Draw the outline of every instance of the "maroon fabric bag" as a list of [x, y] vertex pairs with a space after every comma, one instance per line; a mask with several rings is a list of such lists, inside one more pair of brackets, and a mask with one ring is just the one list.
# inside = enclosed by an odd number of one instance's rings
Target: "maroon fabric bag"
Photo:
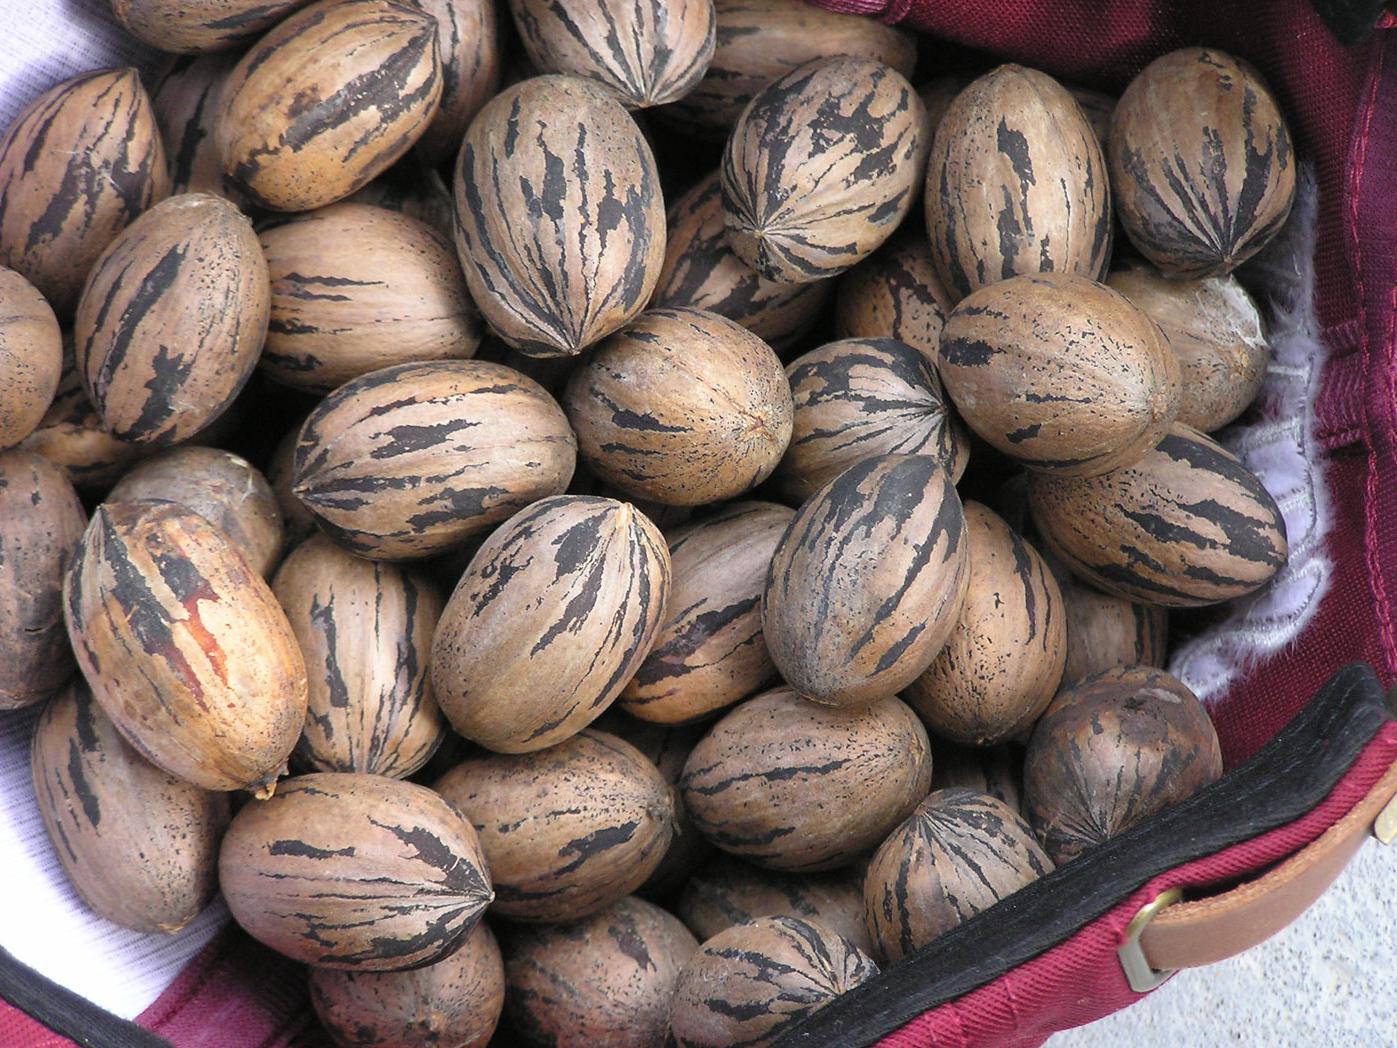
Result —
[[[1390, 15], [1359, 46], [1342, 47], [1306, 0], [1220, 4], [1195, 0], [1024, 0], [1010, 5], [963, 0], [813, 0], [817, 5], [905, 24], [934, 37], [1042, 69], [1065, 80], [1117, 93], [1150, 60], [1179, 46], [1205, 44], [1246, 57], [1266, 75], [1291, 118], [1299, 152], [1315, 164], [1319, 191], [1315, 302], [1329, 355], [1316, 408], [1335, 514], [1327, 542], [1336, 582], [1293, 647], [1255, 667], [1212, 708], [1229, 770], [1253, 756], [1310, 702], [1322, 683], [1344, 663], [1361, 659], [1388, 685], [1397, 669], [1397, 331], [1397, 213], [1391, 191], [1397, 180], [1397, 40]], [[1117, 956], [1132, 918], [1165, 889], [1181, 885], [1198, 892], [1252, 877], [1285, 860], [1303, 866], [1302, 852], [1367, 797], [1370, 811], [1391, 799], [1397, 731], [1389, 720], [1322, 804], [1297, 820], [1161, 874], [1056, 947], [957, 999], [928, 1010], [877, 1043], [888, 1047], [1040, 1044], [1052, 1032], [1099, 1018], [1136, 1000]], [[788, 1043], [827, 1043], [811, 1034]]]

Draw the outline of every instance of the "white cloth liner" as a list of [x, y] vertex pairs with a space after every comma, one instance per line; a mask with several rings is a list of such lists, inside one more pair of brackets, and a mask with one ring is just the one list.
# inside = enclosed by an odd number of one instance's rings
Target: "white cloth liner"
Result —
[[1326, 351], [1319, 338], [1314, 302], [1314, 249], [1318, 192], [1311, 170], [1303, 169], [1296, 204], [1286, 228], [1241, 274], [1269, 314], [1268, 336], [1273, 352], [1259, 399], [1261, 419], [1231, 427], [1220, 436], [1221, 442], [1255, 472], [1276, 500], [1284, 516], [1290, 549], [1289, 561], [1269, 586], [1247, 600], [1235, 602], [1228, 618], [1202, 635], [1175, 647], [1169, 668], [1207, 703], [1224, 695], [1250, 664], [1287, 646], [1303, 631], [1329, 587], [1334, 570], [1323, 540], [1332, 522], [1329, 493], [1324, 483], [1324, 456], [1316, 438], [1315, 406]]
[[[121, 1017], [134, 1018], [156, 999], [188, 962], [230, 918], [220, 899], [176, 936], [145, 935], [125, 930], [91, 913], [73, 891], [48, 840], [35, 805], [29, 763], [29, 741], [38, 711], [0, 712], [0, 880], [0, 945], [21, 961]], [[0, 0], [0, 128], [8, 127], [20, 110], [42, 91], [81, 72], [97, 68], [134, 65], [148, 73], [161, 67], [167, 59], [141, 47], [112, 21], [107, 0]]]
[[229, 919], [221, 899], [207, 908], [192, 924], [174, 936], [138, 933], [124, 929], [88, 911], [72, 888], [49, 841], [34, 800], [28, 748], [39, 710], [31, 709], [0, 714], [0, 861], [3, 865], [3, 889], [0, 893], [0, 945], [22, 962], [119, 1016], [133, 1019], [161, 994], [178, 973]]
[[[1270, 332], [1275, 354], [1263, 392], [1266, 421], [1231, 429], [1223, 441], [1258, 473], [1285, 513], [1292, 558], [1275, 585], [1253, 600], [1240, 604], [1222, 625], [1178, 648], [1170, 668], [1206, 699], [1217, 699], [1253, 659], [1278, 650], [1299, 635], [1327, 588], [1333, 570], [1322, 543], [1329, 516], [1312, 409], [1324, 355], [1312, 307], [1315, 190], [1309, 178], [1287, 236], [1252, 267], [1252, 278], [1264, 280], [1276, 305]], [[0, 945], [42, 973], [118, 1015], [131, 1018], [143, 1011], [229, 918], [221, 901], [215, 902], [189, 927], [174, 937], [129, 933], [86, 910], [64, 876], [35, 810], [27, 749], [36, 711], [0, 714], [0, 858], [5, 872], [0, 901]], [[0, 0], [0, 128], [7, 127], [24, 105], [49, 86], [88, 69], [132, 64], [149, 74], [165, 60], [138, 45], [111, 22], [106, 0]]]

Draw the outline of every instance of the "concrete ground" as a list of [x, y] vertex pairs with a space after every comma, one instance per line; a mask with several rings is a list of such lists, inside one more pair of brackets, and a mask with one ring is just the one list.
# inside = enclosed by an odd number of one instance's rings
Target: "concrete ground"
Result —
[[1263, 945], [1229, 961], [1203, 969], [1182, 972], [1137, 1005], [1084, 1028], [1059, 1034], [1049, 1041], [1050, 1048], [1154, 1048], [1213, 1048], [1224, 1045], [1251, 1048], [1285, 1048], [1299, 1045], [1326, 1048], [1389, 1048], [1397, 1045], [1397, 845], [1385, 847], [1371, 839], [1326, 895], [1293, 925]]

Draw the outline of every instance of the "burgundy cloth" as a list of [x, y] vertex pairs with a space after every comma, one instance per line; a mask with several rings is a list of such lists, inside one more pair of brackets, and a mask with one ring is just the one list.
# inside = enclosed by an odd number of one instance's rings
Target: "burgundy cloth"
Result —
[[52, 1032], [46, 1027], [30, 1018], [24, 1013], [4, 1002], [0, 1002], [0, 1046], [7, 1048], [72, 1048], [73, 1042]]
[[878, 1048], [1025, 1048], [1042, 1044], [1052, 1033], [1090, 1022], [1124, 1008], [1142, 998], [1128, 987], [1116, 953], [1128, 924], [1141, 907], [1171, 887], [1205, 890], [1252, 877], [1315, 840], [1360, 802], [1397, 759], [1397, 723], [1388, 722], [1322, 803], [1302, 818], [1263, 835], [1175, 869], [1150, 881], [1129, 899], [1058, 946], [975, 991], [925, 1013], [879, 1042]]
[[[1223, 5], [1211, 0], [1023, 0], [1011, 5], [959, 0], [812, 0], [821, 6], [878, 16], [1094, 87], [1118, 91], [1147, 60], [1184, 44], [1210, 44], [1248, 58], [1267, 75], [1289, 113], [1300, 153], [1316, 163], [1321, 196], [1316, 264], [1317, 308], [1331, 360], [1325, 371], [1317, 409], [1321, 438], [1331, 458], [1326, 481], [1333, 495], [1334, 521], [1328, 542], [1336, 582], [1295, 646], [1253, 669], [1213, 710], [1229, 768], [1270, 740], [1339, 666], [1358, 659], [1372, 664], [1386, 685], [1397, 675], [1397, 274], [1397, 215], [1390, 189], [1397, 181], [1397, 119], [1397, 19], [1386, 17], [1366, 44], [1347, 50], [1334, 42], [1305, 0], [1261, 0]], [[976, 991], [924, 1014], [882, 1042], [883, 1048], [1040, 1045], [1052, 1032], [1098, 1019], [1139, 999], [1125, 983], [1115, 953], [1125, 927], [1142, 904], [1170, 886], [1202, 887], [1259, 869], [1313, 840], [1377, 780], [1393, 760], [1397, 729], [1389, 725], [1322, 807], [1302, 820], [1164, 875], [1065, 943]]]
[[1321, 439], [1332, 457], [1326, 484], [1334, 495], [1334, 527], [1328, 542], [1336, 583], [1295, 646], [1259, 665], [1214, 709], [1227, 767], [1235, 767], [1268, 741], [1341, 665], [1368, 661], [1386, 685], [1397, 676], [1397, 339], [1397, 210], [1391, 199], [1397, 172], [1397, 39], [1390, 16], [1364, 45], [1346, 49], [1336, 42], [1306, 0], [1112, 0], [1019, 0], [1009, 5], [969, 0], [810, 0], [820, 6], [899, 22], [937, 38], [1042, 69], [1069, 81], [1118, 92], [1151, 58], [1188, 43], [1217, 46], [1248, 59], [1264, 72], [1286, 108], [1300, 153], [1316, 164], [1321, 194], [1317, 256], [1317, 298], [1323, 339], [1333, 355], [1318, 403]]
[[[137, 1020], [139, 1025], [167, 1040], [175, 1048], [335, 1048], [332, 1041], [315, 1020], [308, 1001], [306, 969], [258, 944], [235, 926], [217, 936]], [[4, 1001], [0, 1001], [0, 1048], [75, 1048], [75, 1042], [48, 1029]]]
[[[176, 980], [137, 1020], [140, 1025], [163, 1037], [177, 1048], [331, 1048], [332, 1044], [314, 1019], [307, 997], [305, 968], [264, 948], [235, 927], [225, 930], [188, 965]], [[22, 1048], [41, 1048], [26, 1044]]]

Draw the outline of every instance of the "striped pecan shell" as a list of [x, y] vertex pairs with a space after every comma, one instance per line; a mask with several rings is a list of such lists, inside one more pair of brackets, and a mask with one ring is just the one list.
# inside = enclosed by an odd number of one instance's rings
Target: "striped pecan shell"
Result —
[[148, 760], [181, 779], [211, 790], [247, 789], [270, 795], [301, 730], [305, 717], [307, 687], [304, 661], [290, 626], [269, 587], [216, 527], [193, 511], [172, 502], [140, 501], [103, 504], [97, 508], [75, 553], [64, 591], [66, 623], [78, 663], [98, 701], [125, 737]]
[[902, 695], [935, 734], [954, 741], [982, 747], [1010, 740], [1029, 730], [1059, 689], [1067, 654], [1067, 622], [1062, 594], [1044, 559], [997, 515], [979, 503], [969, 502], [965, 507], [969, 586], [958, 620], [945, 648]]
[[938, 739], [934, 749], [933, 790], [961, 787], [996, 798], [1017, 812], [1022, 809], [1023, 748], [1017, 742], [984, 749], [960, 746]]
[[694, 721], [755, 693], [775, 677], [775, 668], [761, 634], [761, 599], [771, 558], [794, 513], [785, 506], [762, 502], [737, 502], [674, 532], [669, 547], [674, 576], [665, 618], [641, 666], [620, 695], [625, 712], [648, 721], [671, 725]]
[[169, 193], [169, 172], [153, 107], [135, 68], [91, 71], [52, 87], [28, 105], [0, 137], [0, 264], [19, 271], [44, 295], [62, 322], [68, 322], [90, 269], [110, 242], [143, 211]]
[[444, 180], [435, 168], [429, 167], [416, 155], [410, 155], [344, 201], [387, 209], [417, 220], [448, 236], [454, 220], [452, 196]]
[[1139, 263], [1114, 271], [1106, 282], [1149, 316], [1166, 336], [1181, 365], [1182, 389], [1178, 421], [1204, 432], [1212, 432], [1234, 420], [1254, 401], [1263, 383], [1270, 354], [1258, 307], [1234, 276], [1228, 275], [1192, 280], [1166, 278], [1147, 264]]
[[63, 362], [61, 376], [56, 393], [38, 426], [19, 446], [41, 455], [62, 469], [74, 485], [84, 492], [105, 491], [126, 472], [131, 465], [158, 451], [157, 447], [120, 440], [108, 430], [87, 395], [74, 355], [71, 335], [65, 335], [63, 341]]
[[[436, 20], [438, 48], [441, 62], [442, 88], [438, 111], [416, 145], [415, 152], [433, 166], [454, 158], [466, 131], [477, 113], [499, 90], [503, 71], [503, 49], [500, 19], [495, 0], [414, 0]], [[449, 226], [437, 227], [445, 231]]]
[[260, 368], [277, 382], [322, 394], [366, 373], [398, 363], [469, 358], [479, 346], [482, 332], [479, 316], [467, 292], [455, 251], [444, 235], [418, 220], [385, 208], [349, 202], [333, 205], [262, 230], [260, 237], [271, 283], [270, 320]]
[[1067, 657], [1060, 687], [1065, 689], [1094, 674], [1119, 666], [1165, 666], [1168, 647], [1168, 611], [1160, 606], [1136, 602], [1102, 592], [1078, 579], [1056, 558], [1047, 559], [1059, 586], [1067, 619]]
[[1113, 112], [1110, 133], [1111, 178], [1122, 226], [1137, 249], [1170, 276], [1196, 278], [1225, 274], [1256, 253], [1283, 226], [1295, 197], [1296, 163], [1289, 130], [1276, 101], [1259, 74], [1250, 65], [1220, 51], [1204, 48], [1185, 48], [1157, 58], [1130, 83]]
[[954, 100], [938, 128], [927, 167], [924, 203], [933, 259], [945, 289], [957, 300], [988, 284], [1020, 275], [1054, 272], [1101, 279], [1108, 263], [1111, 241], [1111, 198], [1106, 164], [1099, 141], [1070, 92], [1044, 73], [1006, 64], [977, 79]]
[[666, 257], [652, 303], [656, 307], [689, 307], [708, 311], [738, 322], [778, 350], [800, 339], [817, 321], [833, 285], [825, 280], [790, 285], [770, 280], [743, 262], [728, 245], [719, 174], [714, 172], [678, 199], [669, 209]]
[[1091, 478], [1060, 478], [1031, 474], [1029, 492], [1033, 520], [1046, 545], [1073, 572], [1104, 591], [1131, 600], [1172, 607], [1195, 607], [1233, 599], [1265, 585], [1285, 563], [1288, 555], [1285, 522], [1272, 496], [1253, 473], [1211, 439], [1177, 423], [1155, 449], [1132, 466]]
[[846, 939], [814, 923], [791, 917], [764, 917], [729, 928], [702, 945], [680, 976], [671, 1013], [671, 1030], [678, 1048], [707, 1048], [712, 1045], [770, 1045], [788, 1028], [840, 995], [879, 974], [876, 965]]
[[1117, 100], [1113, 95], [1075, 85], [1064, 85], [1077, 103], [1101, 146], [1103, 156], [1107, 156], [1110, 122]]
[[167, 500], [181, 504], [214, 524], [260, 575], [269, 579], [281, 558], [283, 547], [283, 524], [276, 497], [265, 477], [243, 458], [225, 450], [210, 447], [186, 446], [165, 451], [134, 466], [110, 491], [107, 501], [127, 501], [139, 499]]
[[316, 517], [293, 491], [294, 479], [294, 456], [304, 421], [302, 417], [289, 428], [275, 446], [264, 475], [271, 486], [281, 512], [285, 535], [284, 549], [294, 549], [311, 536], [317, 533]]
[[722, 853], [689, 877], [675, 911], [702, 943], [730, 927], [764, 916], [788, 916], [811, 922], [845, 938], [863, 952], [871, 955], [872, 943], [864, 926], [862, 885], [845, 870], [830, 874], [782, 874], [752, 866]]
[[607, 1048], [649, 1048], [666, 1043], [669, 1026], [669, 1009], [680, 970], [700, 945], [676, 917], [652, 904], [629, 896], [579, 923], [559, 926], [516, 927], [508, 933], [507, 1006], [514, 1025], [530, 1044], [567, 1044], [582, 1030]]
[[209, 194], [186, 194], [169, 198], [141, 216], [109, 245], [95, 265], [78, 306], [74, 329], [75, 355], [88, 395], [108, 428], [119, 438], [133, 443], [168, 444], [184, 441], [209, 424], [229, 406], [254, 369], [265, 337], [269, 305], [267, 266], [250, 222], [231, 202]]
[[948, 318], [941, 343], [939, 373], [963, 420], [987, 442], [1032, 470], [1068, 477], [1097, 475], [1136, 462], [1159, 442], [1176, 416], [1182, 394], [1179, 361], [1156, 325], [1119, 293], [1079, 275], [1048, 273], [999, 281], [962, 300]]
[[171, 192], [175, 194], [199, 192], [222, 196], [238, 203], [241, 195], [225, 178], [214, 135], [222, 86], [239, 59], [239, 54], [225, 52], [178, 58], [155, 88], [152, 99], [156, 117], [166, 146], [171, 178]]
[[1054, 869], [1026, 820], [1001, 800], [964, 788], [950, 788], [931, 793], [916, 810], [875, 852], [865, 876], [866, 922], [878, 957], [888, 965], [918, 950], [946, 932]]
[[364, 971], [397, 971], [431, 963], [449, 955], [475, 925], [492, 898], [491, 883], [476, 834], [456, 809], [427, 788], [375, 775], [347, 773], [317, 773], [290, 778], [271, 800], [245, 805], [230, 825], [219, 855], [219, 883], [234, 918], [249, 934], [292, 959], [324, 968]]
[[315, 535], [294, 550], [278, 570], [272, 587], [294, 630], [307, 665], [309, 701], [305, 727], [294, 754], [299, 764], [316, 771], [360, 772], [404, 779], [424, 766], [446, 736], [446, 725], [438, 708], [428, 674], [429, 648], [444, 601], [428, 579], [390, 564], [363, 560], [340, 549], [325, 536]]
[[776, 468], [791, 436], [791, 393], [777, 356], [761, 339], [731, 320], [697, 309], [667, 308], [649, 310], [631, 326], [613, 336], [574, 372], [563, 398], [586, 465], [607, 483], [635, 497], [678, 506], [702, 505], [738, 496], [762, 481]]
[[705, 76], [690, 92], [661, 112], [676, 122], [712, 137], [723, 137], [755, 95], [768, 84], [809, 61], [838, 54], [881, 62], [910, 77], [916, 64], [916, 44], [913, 35], [869, 17], [821, 9], [799, 0], [715, 0], [716, 46]]
[[497, 894], [493, 910], [513, 920], [548, 923], [577, 921], [616, 902], [644, 882], [662, 860], [674, 833], [675, 813], [672, 791], [653, 764], [631, 745], [605, 733], [590, 728], [550, 748], [522, 755], [479, 754], [468, 758], [433, 785], [435, 789], [471, 821], [479, 833]]
[[279, 211], [309, 211], [353, 194], [405, 154], [435, 116], [443, 87], [435, 18], [419, 7], [404, 0], [320, 0], [281, 21], [248, 51], [229, 75], [222, 92], [215, 137], [225, 172], [256, 205]]
[[460, 734], [497, 752], [523, 753], [550, 747], [582, 730], [612, 703], [650, 649], [662, 621], [670, 589], [670, 558], [661, 532], [632, 505], [607, 498], [571, 495], [540, 499], [505, 522], [482, 544], [453, 593], [432, 640], [431, 673], [443, 711]]
[[952, 482], [937, 458], [926, 455], [891, 455], [860, 460], [810, 497], [794, 518], [773, 555], [763, 598], [763, 632], [769, 651], [784, 679], [801, 694], [823, 705], [852, 706], [895, 695], [924, 671], [951, 635], [964, 599], [969, 575], [962, 506]]
[[1218, 737], [1204, 707], [1187, 687], [1164, 671], [1147, 667], [1118, 667], [1096, 675], [1059, 694], [1036, 725], [1025, 758], [1025, 808], [1036, 835], [1056, 864], [1064, 864], [1095, 844], [1115, 836], [1188, 797], [1221, 776], [1222, 761]]
[[955, 484], [968, 466], [970, 440], [944, 393], [936, 367], [916, 348], [891, 338], [854, 338], [828, 343], [793, 360], [786, 369], [795, 402], [794, 425], [791, 441], [775, 477], [784, 495], [799, 504], [850, 466], [864, 459], [886, 454], [926, 454], [938, 459]]
[[665, 252], [664, 205], [654, 158], [641, 132], [612, 92], [596, 83], [573, 77], [544, 75], [506, 88], [481, 110], [464, 139], [455, 171], [456, 241], [470, 292], [491, 327], [511, 346], [539, 356], [574, 355], [626, 324], [644, 308], [658, 280]]
[[[671, 728], [639, 720], [614, 707], [593, 723], [595, 729], [615, 736], [632, 745], [657, 767], [662, 777], [673, 787], [677, 785], [689, 753], [706, 731], [705, 725], [697, 724]], [[635, 893], [646, 898], [666, 900], [674, 898], [693, 872], [713, 851], [710, 843], [692, 828], [675, 791], [676, 817], [674, 834], [663, 860]]]
[[293, 491], [334, 538], [355, 553], [380, 559], [410, 559], [434, 555], [493, 525], [540, 498], [565, 491], [575, 465], [576, 441], [558, 404], [532, 380], [502, 365], [472, 361], [442, 361], [391, 366], [350, 381], [320, 402], [305, 421], [294, 455]]
[[183, 54], [221, 51], [273, 27], [292, 11], [305, 5], [308, 0], [111, 0], [112, 11], [118, 23], [143, 43], [163, 51]]
[[878, 700], [855, 710], [812, 705], [789, 688], [779, 688], [750, 699], [725, 715], [690, 754], [680, 784], [685, 808], [699, 831], [722, 850], [771, 869], [801, 873], [845, 866], [882, 840], [926, 796], [931, 782], [932, 758], [926, 731], [911, 709], [896, 698]]
[[721, 169], [724, 209], [730, 246], [744, 262], [772, 281], [801, 284], [840, 273], [870, 255], [894, 232], [911, 207], [929, 147], [921, 98], [899, 72], [879, 62], [844, 57], [816, 60], [795, 70], [763, 89], [742, 113], [725, 147]]
[[76, 668], [63, 627], [63, 581], [87, 522], [81, 502], [61, 468], [25, 449], [0, 451], [0, 648], [6, 655], [0, 662], [0, 711], [16, 709], [46, 700], [72, 677]]
[[614, 90], [626, 106], [639, 109], [684, 98], [705, 75], [715, 47], [715, 17], [713, 0], [649, 0], [620, 4], [599, 0], [510, 0], [509, 7], [528, 57], [540, 72], [569, 74], [594, 80]]
[[913, 346], [934, 366], [938, 360], [938, 348], [945, 321], [955, 302], [943, 287], [932, 262], [929, 244], [924, 236], [907, 234], [898, 236], [839, 279], [835, 308], [835, 327], [840, 338], [892, 338]]
[[475, 923], [455, 952], [426, 966], [402, 971], [380, 972], [311, 968], [309, 981], [310, 999], [318, 1020], [338, 1043], [369, 1048], [449, 1046], [485, 1048], [493, 1034], [503, 1009], [505, 994], [504, 966], [499, 944], [485, 920]]
[[147, 762], [123, 738], [82, 683], [76, 682], [47, 706], [36, 726], [30, 755], [37, 807], [56, 853], [71, 884], [92, 911], [117, 924], [144, 933], [174, 933], [192, 921], [212, 899], [217, 889], [218, 844], [229, 821], [229, 797], [183, 782]]
[[17, 272], [0, 266], [0, 449], [16, 446], [38, 428], [57, 392], [63, 368], [63, 338], [54, 312], [35, 287]]

